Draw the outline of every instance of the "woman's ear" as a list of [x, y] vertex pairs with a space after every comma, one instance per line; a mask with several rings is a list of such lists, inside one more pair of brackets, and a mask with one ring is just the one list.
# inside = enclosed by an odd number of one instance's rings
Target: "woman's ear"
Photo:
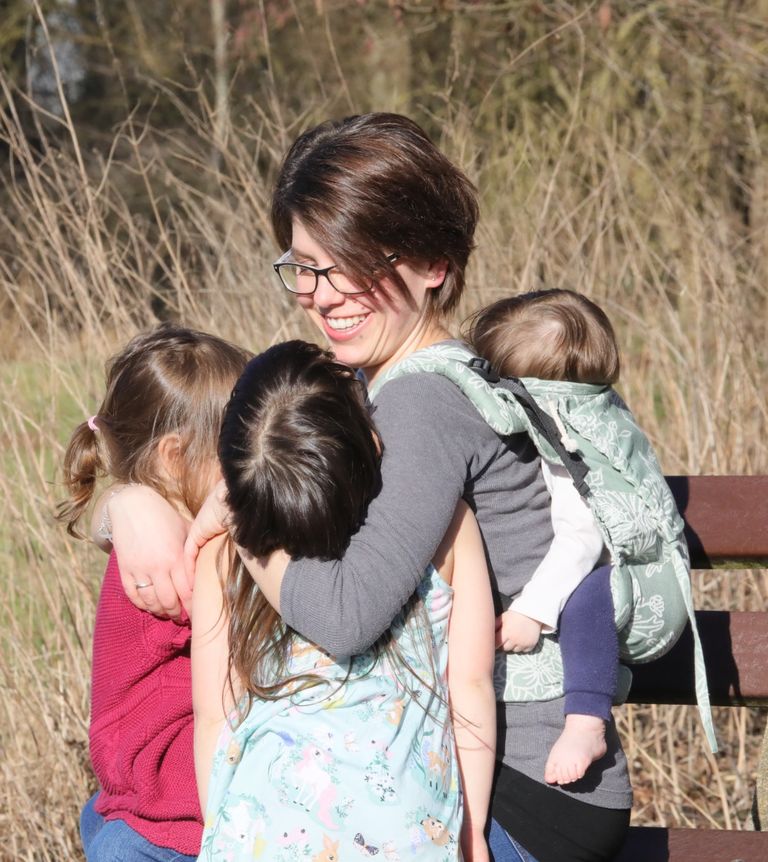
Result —
[[427, 290], [441, 287], [445, 280], [449, 264], [447, 259], [440, 259], [430, 264], [426, 274], [427, 281], [426, 286]]
[[158, 466], [162, 474], [166, 476], [174, 481], [178, 481], [181, 475], [181, 459], [182, 457], [180, 437], [178, 433], [172, 432], [164, 435], [158, 443], [157, 450]]

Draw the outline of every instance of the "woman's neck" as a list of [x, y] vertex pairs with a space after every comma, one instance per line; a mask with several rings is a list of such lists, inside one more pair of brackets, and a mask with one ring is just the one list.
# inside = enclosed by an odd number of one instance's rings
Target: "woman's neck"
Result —
[[359, 369], [363, 372], [368, 385], [372, 384], [374, 380], [396, 364], [411, 354], [417, 351], [453, 337], [446, 327], [445, 321], [437, 317], [414, 331], [411, 335], [389, 359], [377, 365]]

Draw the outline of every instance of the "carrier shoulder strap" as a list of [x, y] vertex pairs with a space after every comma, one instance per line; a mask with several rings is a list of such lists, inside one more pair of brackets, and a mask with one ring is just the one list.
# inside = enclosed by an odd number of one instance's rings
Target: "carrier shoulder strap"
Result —
[[530, 424], [551, 446], [570, 475], [579, 494], [585, 499], [589, 498], [591, 491], [586, 481], [589, 469], [579, 454], [567, 450], [562, 441], [560, 431], [551, 416], [540, 408], [538, 404], [519, 378], [509, 377], [500, 377], [491, 366], [488, 360], [478, 357], [473, 357], [467, 361], [467, 366], [493, 387], [498, 387], [512, 394], [525, 412]]

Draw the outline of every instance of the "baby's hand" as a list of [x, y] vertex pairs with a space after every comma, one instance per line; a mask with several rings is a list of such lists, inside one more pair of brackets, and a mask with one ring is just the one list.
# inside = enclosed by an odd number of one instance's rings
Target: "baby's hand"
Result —
[[509, 652], [522, 653], [529, 652], [535, 648], [541, 636], [542, 623], [532, 619], [511, 609], [509, 609], [496, 619], [496, 648]]

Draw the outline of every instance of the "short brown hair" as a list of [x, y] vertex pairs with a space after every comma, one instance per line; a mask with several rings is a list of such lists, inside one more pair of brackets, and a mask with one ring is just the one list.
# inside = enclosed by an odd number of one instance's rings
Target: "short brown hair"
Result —
[[386, 254], [396, 253], [404, 258], [428, 262], [448, 260], [448, 270], [443, 286], [428, 293], [429, 313], [447, 316], [459, 301], [465, 285], [465, 269], [472, 247], [478, 215], [476, 192], [470, 181], [433, 143], [417, 124], [400, 114], [372, 113], [324, 123], [298, 137], [285, 157], [272, 198], [272, 224], [277, 242], [283, 250], [290, 248], [293, 219], [299, 219], [314, 239], [322, 245], [344, 271], [363, 284], [374, 272], [388, 277], [404, 292], [407, 287], [394, 266], [384, 260]]
[[607, 316], [599, 306], [581, 294], [565, 289], [551, 289], [522, 294], [501, 300], [481, 310], [471, 318], [467, 339], [477, 353], [488, 360], [497, 372], [507, 377], [537, 377], [543, 379], [610, 385], [618, 381], [620, 370], [620, 356], [613, 328]]
[[57, 517], [66, 523], [69, 534], [78, 535], [77, 525], [92, 497], [98, 478], [106, 476], [117, 482], [146, 484], [167, 498], [170, 494], [159, 474], [155, 459], [158, 442], [167, 433], [179, 434], [182, 454], [182, 469], [177, 488], [181, 503], [195, 515], [208, 491], [203, 482], [209, 461], [215, 463], [217, 441], [224, 409], [236, 380], [252, 354], [211, 334], [164, 323], [153, 330], [136, 336], [106, 365], [106, 394], [92, 422], [83, 422], [75, 429], [67, 448], [64, 461], [64, 479], [70, 498], [58, 506]]

